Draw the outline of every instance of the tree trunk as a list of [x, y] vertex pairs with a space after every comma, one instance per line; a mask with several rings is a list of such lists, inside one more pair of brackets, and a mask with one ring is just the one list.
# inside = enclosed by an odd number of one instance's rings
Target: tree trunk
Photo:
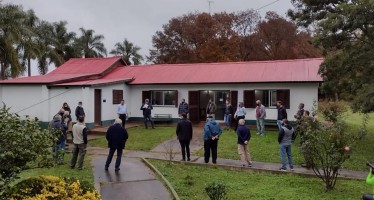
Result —
[[28, 58], [28, 75], [30, 78], [31, 74], [31, 60], [32, 59]]
[[1, 67], [0, 72], [1, 80], [5, 80], [5, 64], [2, 62], [0, 63]]

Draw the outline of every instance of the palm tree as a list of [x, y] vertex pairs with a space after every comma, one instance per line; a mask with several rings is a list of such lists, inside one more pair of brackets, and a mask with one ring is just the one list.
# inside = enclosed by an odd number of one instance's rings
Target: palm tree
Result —
[[11, 5], [4, 5], [0, 4], [0, 76], [2, 80], [3, 80], [9, 77], [16, 77], [20, 75], [22, 71], [22, 67], [19, 60], [19, 56], [18, 52], [16, 48], [20, 43], [25, 27], [23, 24], [25, 17], [25, 12], [23, 11], [21, 6]]
[[76, 39], [76, 34], [73, 32], [68, 32], [66, 26], [67, 22], [65, 21], [59, 21], [61, 22], [56, 22], [52, 24], [52, 28], [51, 39], [50, 37], [52, 47], [53, 47], [49, 53], [49, 55], [50, 63], [54, 63], [56, 67], [60, 66], [61, 65], [71, 58], [76, 57], [82, 57], [79, 53], [78, 48], [74, 48], [74, 43]]
[[122, 59], [126, 62], [127, 65], [139, 65], [143, 59], [143, 57], [138, 53], [141, 48], [137, 46], [130, 42], [125, 38], [122, 44], [120, 43], [116, 43], [115, 45], [115, 49], [112, 49], [110, 53], [111, 54], [117, 55], [121, 55]]
[[78, 43], [81, 49], [81, 52], [84, 56], [86, 58], [99, 57], [103, 57], [107, 55], [107, 51], [102, 42], [105, 36], [101, 35], [94, 35], [94, 30], [90, 29], [86, 30], [84, 28], [80, 28], [81, 34], [82, 34], [77, 40], [77, 45]]
[[22, 64], [23, 66], [27, 65], [28, 76], [31, 76], [31, 59], [36, 59], [41, 52], [39, 50], [37, 44], [37, 36], [36, 31], [39, 21], [38, 17], [36, 16], [34, 11], [29, 9], [26, 13], [26, 17], [23, 24], [25, 25], [28, 30], [24, 34], [23, 32], [21, 42], [18, 48], [23, 53], [22, 58]]

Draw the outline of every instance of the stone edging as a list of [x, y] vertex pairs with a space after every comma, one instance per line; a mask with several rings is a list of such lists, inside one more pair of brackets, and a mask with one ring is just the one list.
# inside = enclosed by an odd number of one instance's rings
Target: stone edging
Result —
[[152, 172], [153, 171], [161, 177], [164, 183], [172, 194], [172, 195], [174, 199], [175, 200], [180, 200], [180, 199], [177, 193], [172, 186], [168, 180], [162, 175], [160, 171], [145, 158], [141, 158], [141, 159], [147, 166], [151, 168]]

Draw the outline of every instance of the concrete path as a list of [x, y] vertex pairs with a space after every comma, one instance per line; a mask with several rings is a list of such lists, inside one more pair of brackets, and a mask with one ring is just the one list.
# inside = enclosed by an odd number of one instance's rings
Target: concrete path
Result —
[[153, 172], [138, 158], [123, 158], [123, 160], [120, 171], [114, 171], [114, 163], [111, 164], [111, 168], [107, 171], [103, 169], [106, 160], [106, 156], [95, 156], [93, 159], [93, 167], [95, 183], [95, 187], [100, 191], [103, 200], [124, 200], [122, 199], [131, 200], [167, 200], [172, 198], [169, 192], [162, 183], [158, 180]]

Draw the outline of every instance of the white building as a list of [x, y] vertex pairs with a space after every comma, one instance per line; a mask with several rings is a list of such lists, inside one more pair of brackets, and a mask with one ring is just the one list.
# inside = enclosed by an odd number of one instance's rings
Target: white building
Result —
[[73, 120], [75, 109], [79, 101], [83, 102], [88, 127], [92, 127], [96, 124], [101, 125], [110, 125], [116, 116], [116, 107], [121, 100], [125, 99], [128, 109], [130, 120], [142, 120], [142, 114], [140, 107], [145, 98], [149, 98], [153, 104], [152, 114], [171, 114], [172, 120], [178, 120], [178, 103], [184, 97], [190, 106], [190, 120], [197, 122], [205, 120], [205, 110], [207, 103], [210, 98], [217, 104], [216, 120], [223, 119], [224, 106], [226, 99], [230, 99], [234, 107], [239, 102], [243, 102], [247, 110], [246, 120], [252, 124], [255, 119], [255, 100], [260, 99], [267, 108], [267, 121], [276, 120], [277, 112], [275, 105], [277, 100], [282, 100], [287, 110], [289, 120], [292, 120], [299, 103], [304, 103], [307, 109], [311, 109], [318, 98], [318, 87], [322, 79], [318, 74], [318, 69], [324, 59], [309, 59], [247, 62], [223, 63], [175, 64], [156, 65], [128, 66], [118, 57], [105, 58], [72, 59], [50, 73], [46, 75], [19, 78], [15, 79], [0, 81], [0, 100], [21, 116], [27, 115], [38, 118], [42, 123], [48, 123], [59, 110], [65, 101], [71, 106]]

